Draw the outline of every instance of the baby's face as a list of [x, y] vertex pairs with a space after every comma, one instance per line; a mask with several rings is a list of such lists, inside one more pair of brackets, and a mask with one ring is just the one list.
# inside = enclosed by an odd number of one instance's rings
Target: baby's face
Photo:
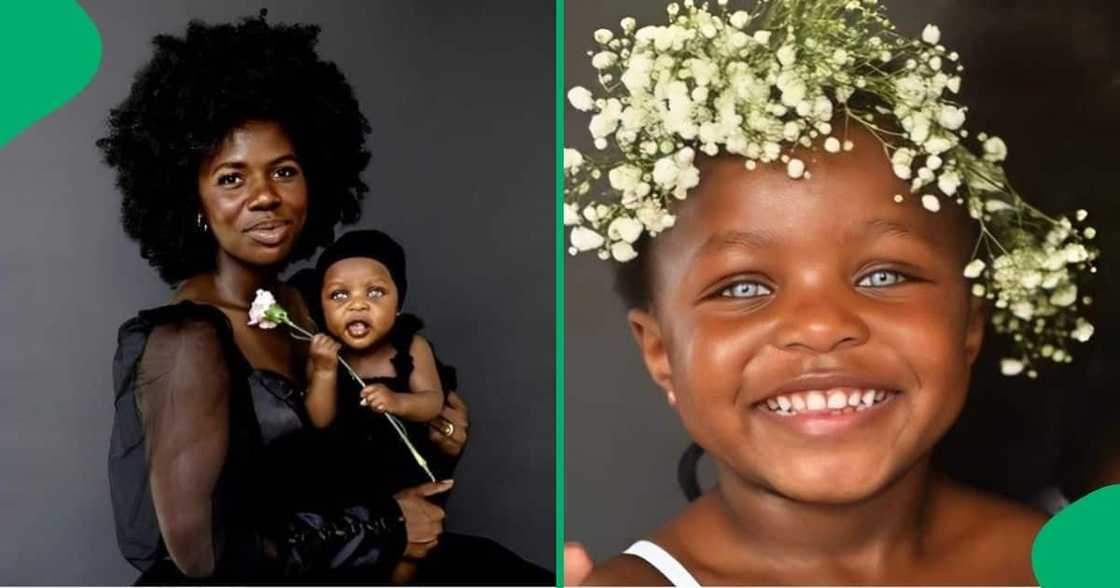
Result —
[[[748, 172], [739, 158], [717, 158], [701, 164], [702, 182], [679, 208], [677, 225], [653, 241], [653, 314], [633, 310], [630, 318], [652, 376], [667, 392], [690, 433], [721, 465], [724, 472], [798, 500], [833, 503], [862, 500], [919, 462], [956, 419], [965, 399], [971, 364], [980, 346], [985, 322], [978, 299], [971, 298], [962, 270], [971, 251], [963, 232], [962, 207], [946, 200], [938, 214], [926, 210], [893, 175], [881, 147], [868, 136], [853, 132], [854, 152], [822, 155], [809, 161], [812, 179], [790, 180], [783, 166], [763, 166]], [[907, 197], [901, 205], [892, 199], [899, 192]]]
[[357, 350], [366, 349], [381, 340], [389, 331], [394, 323], [398, 307], [398, 294], [396, 286], [388, 270], [381, 262], [368, 258], [356, 257], [341, 260], [331, 265], [325, 272], [320, 297], [327, 329], [345, 346]]

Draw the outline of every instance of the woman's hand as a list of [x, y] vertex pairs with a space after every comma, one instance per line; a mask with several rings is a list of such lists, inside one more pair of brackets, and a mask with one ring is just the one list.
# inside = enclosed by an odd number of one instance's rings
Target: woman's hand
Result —
[[324, 373], [334, 374], [337, 368], [338, 362], [338, 354], [341, 348], [341, 344], [325, 334], [317, 334], [313, 336], [310, 345], [310, 359], [312, 366], [313, 373]]
[[445, 516], [443, 509], [427, 500], [428, 497], [447, 491], [454, 485], [452, 479], [427, 483], [400, 491], [394, 495], [405, 521], [407, 544], [403, 557], [417, 559], [423, 558], [437, 543], [438, 539], [443, 530], [442, 522]]
[[447, 401], [436, 418], [429, 422], [429, 438], [445, 454], [455, 457], [459, 455], [468, 438], [469, 420], [467, 406], [461, 397], [454, 391], [448, 391]]

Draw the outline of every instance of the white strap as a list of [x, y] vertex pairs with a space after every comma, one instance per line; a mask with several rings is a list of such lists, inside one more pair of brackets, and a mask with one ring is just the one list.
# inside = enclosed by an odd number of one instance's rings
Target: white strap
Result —
[[692, 575], [671, 555], [659, 546], [649, 541], [641, 540], [630, 546], [624, 553], [644, 560], [664, 576], [673, 586], [684, 587], [699, 587], [700, 585]]

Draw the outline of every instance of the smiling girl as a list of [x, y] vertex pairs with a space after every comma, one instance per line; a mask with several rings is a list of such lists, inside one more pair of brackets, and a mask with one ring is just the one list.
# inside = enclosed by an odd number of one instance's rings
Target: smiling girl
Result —
[[[592, 61], [605, 93], [599, 97], [578, 86], [567, 95], [573, 108], [594, 113], [589, 128], [598, 153], [565, 152], [565, 223], [572, 227], [570, 252], [591, 251], [615, 262], [632, 332], [648, 372], [689, 433], [717, 465], [716, 487], [623, 554], [567, 578], [589, 584], [635, 585], [756, 584], [1033, 584], [1029, 548], [1045, 517], [1023, 506], [957, 484], [930, 468], [932, 450], [961, 413], [987, 324], [1014, 339], [1019, 354], [1003, 361], [1005, 375], [1031, 374], [1043, 359], [1066, 362], [1070, 339], [1084, 340], [1092, 331], [1078, 313], [1077, 285], [1095, 254], [1082, 243], [1093, 234], [1030, 208], [1009, 185], [999, 163], [1007, 156], [1004, 142], [963, 129], [965, 109], [954, 102], [956, 56], [940, 44], [940, 30], [928, 26], [919, 41], [898, 35], [875, 2], [763, 0], [744, 10], [669, 4], [669, 25], [641, 27], [625, 18], [619, 34], [600, 28]], [[979, 138], [979, 154], [968, 150], [964, 140]], [[591, 191], [606, 179], [606, 198]], [[587, 556], [575, 549], [573, 563]]]

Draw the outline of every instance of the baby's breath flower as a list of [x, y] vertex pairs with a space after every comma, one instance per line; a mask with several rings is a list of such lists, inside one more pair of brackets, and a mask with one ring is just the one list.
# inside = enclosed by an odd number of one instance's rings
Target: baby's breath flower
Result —
[[922, 30], [922, 40], [931, 45], [937, 45], [940, 40], [940, 29], [935, 25], [929, 24]]
[[582, 226], [578, 226], [571, 231], [570, 240], [573, 247], [582, 252], [585, 251], [595, 250], [602, 246], [605, 241], [601, 235], [592, 230]]
[[1005, 160], [1008, 152], [1006, 145], [1003, 140], [998, 137], [991, 137], [983, 142], [984, 159], [993, 162], [1001, 162]]
[[565, 226], [570, 226], [580, 224], [580, 219], [575, 205], [571, 203], [564, 203], [563, 208], [563, 222]]
[[974, 279], [980, 276], [986, 265], [984, 261], [980, 259], [973, 259], [965, 268], [963, 274], [966, 278]]
[[[807, 0], [788, 11], [788, 0], [758, 0], [753, 9], [765, 28], [754, 27], [747, 10], [710, 12], [708, 3], [685, 0], [668, 5], [669, 23], [639, 27], [632, 17], [623, 18], [618, 32], [599, 28], [593, 36], [600, 49], [587, 53], [598, 73], [600, 93], [574, 86], [566, 96], [574, 109], [591, 113], [588, 131], [604, 159], [589, 159], [576, 150], [564, 150], [565, 196], [564, 223], [571, 227], [569, 252], [595, 251], [599, 258], [627, 262], [637, 254], [632, 245], [643, 234], [654, 236], [675, 225], [669, 207], [699, 183], [699, 171], [693, 160], [697, 151], [714, 157], [724, 152], [742, 157], [745, 170], [755, 170], [759, 163], [781, 162], [793, 182], [811, 178], [810, 159], [795, 156], [818, 142], [828, 154], [854, 150], [855, 142], [832, 133], [838, 121], [870, 128], [882, 142], [894, 175], [910, 183], [911, 192], [926, 210], [939, 212], [943, 196], [963, 206], [980, 227], [977, 255], [963, 270], [973, 295], [992, 301], [992, 327], [1013, 341], [1019, 355], [1000, 364], [1004, 373], [1035, 376], [1034, 360], [1070, 361], [1069, 342], [1087, 339], [1093, 327], [1078, 314], [1087, 297], [1077, 298], [1099, 252], [1086, 244], [1097, 234], [1092, 227], [1076, 227], [1066, 218], [1053, 219], [1027, 204], [1012, 188], [1001, 165], [1008, 153], [1003, 140], [981, 133], [967, 144], [967, 109], [947, 97], [960, 92], [958, 55], [942, 46], [940, 28], [927, 25], [917, 40], [899, 35], [876, 0], [848, 0], [838, 19], [833, 2]], [[613, 200], [595, 201], [591, 188], [608, 185]], [[881, 122], [903, 132], [896, 136], [879, 134]], [[894, 194], [894, 202], [904, 203], [904, 194]], [[856, 92], [871, 100], [852, 100]]]
[[1080, 342], [1086, 342], [1091, 338], [1094, 333], [1094, 326], [1084, 319], [1079, 317], [1077, 320], [1076, 326], [1070, 333], [1071, 337]]
[[794, 157], [787, 163], [787, 173], [789, 177], [796, 179], [802, 177], [805, 173], [805, 165], [803, 161]]
[[1021, 360], [1015, 359], [1002, 359], [1000, 366], [1002, 375], [1011, 376], [1018, 375], [1023, 372], [1025, 365]]
[[591, 110], [594, 106], [593, 97], [590, 91], [580, 86], [575, 86], [568, 91], [567, 97], [571, 105], [578, 110], [586, 112]]

